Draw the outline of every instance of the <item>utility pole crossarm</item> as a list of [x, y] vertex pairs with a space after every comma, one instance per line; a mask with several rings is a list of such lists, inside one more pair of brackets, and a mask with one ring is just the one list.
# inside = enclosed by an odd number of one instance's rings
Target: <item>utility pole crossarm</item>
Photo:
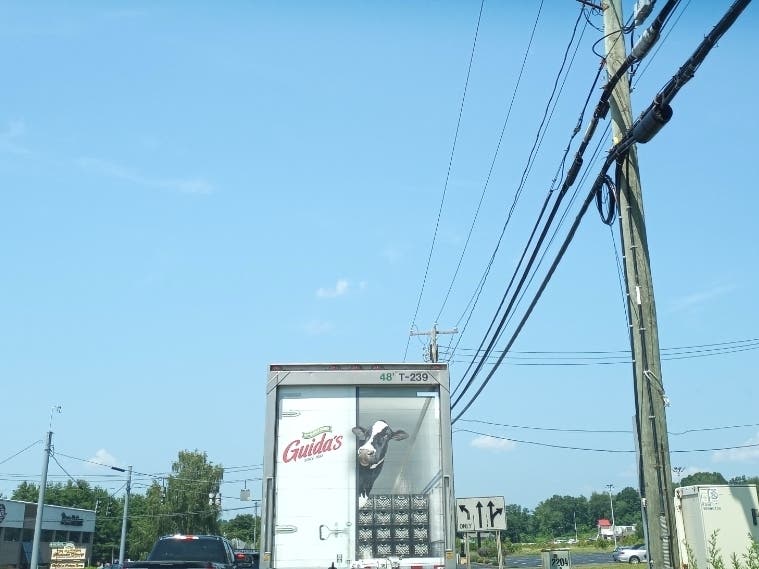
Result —
[[458, 333], [457, 327], [449, 330], [437, 330], [437, 324], [435, 323], [430, 331], [411, 331], [409, 336], [415, 336], [426, 335], [430, 337], [429, 350], [430, 361], [433, 363], [438, 363], [438, 355], [437, 334], [454, 334]]

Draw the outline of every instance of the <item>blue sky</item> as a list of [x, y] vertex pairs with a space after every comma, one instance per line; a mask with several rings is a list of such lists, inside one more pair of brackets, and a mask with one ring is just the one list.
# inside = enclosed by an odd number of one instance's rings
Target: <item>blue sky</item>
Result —
[[[7, 496], [23, 479], [39, 483], [43, 439], [56, 404], [63, 410], [52, 417], [57, 462], [50, 463], [51, 480], [82, 477], [121, 493], [124, 476], [92, 463], [134, 466], [136, 491], [169, 468], [180, 450], [201, 450], [228, 469], [224, 489], [226, 516], [253, 511], [237, 497], [244, 486], [259, 496], [266, 366], [271, 362], [422, 361], [422, 344], [408, 331], [459, 326], [521, 186], [514, 211], [465, 332], [440, 344], [458, 343], [450, 368], [455, 385], [491, 321], [589, 92], [592, 100], [571, 158], [601, 90], [592, 84], [599, 64], [600, 14], [582, 17], [534, 159], [528, 158], [581, 7], [578, 2], [530, 3], [485, 2], [452, 161], [449, 166], [480, 2], [100, 2], [0, 3], [0, 59], [4, 80], [0, 96], [0, 262], [0, 370], [4, 427], [0, 455], [0, 492]], [[674, 117], [657, 137], [638, 148], [658, 317], [673, 465], [731, 475], [759, 475], [757, 340], [759, 274], [755, 247], [757, 120], [755, 111], [758, 12], [750, 5], [673, 101]], [[497, 495], [529, 508], [553, 494], [576, 495], [635, 485], [632, 428], [634, 402], [626, 324], [618, 270], [617, 225], [610, 230], [592, 209], [505, 363], [456, 427], [453, 437], [457, 496]], [[665, 30], [665, 39], [633, 78], [633, 115], [644, 109], [728, 8], [730, 2], [682, 3]], [[591, 179], [610, 143], [603, 120], [585, 157]], [[482, 205], [464, 255], [463, 250], [483, 188]], [[562, 227], [565, 231], [579, 206], [574, 203]], [[590, 188], [584, 178], [577, 184], [581, 196]], [[535, 40], [525, 55], [535, 21]]]

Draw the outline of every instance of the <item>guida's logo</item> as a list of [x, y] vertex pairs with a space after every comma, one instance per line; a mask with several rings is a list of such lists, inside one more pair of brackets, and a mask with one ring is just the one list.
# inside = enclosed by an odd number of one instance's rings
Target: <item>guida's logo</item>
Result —
[[[332, 431], [331, 426], [323, 426], [308, 432], [304, 432], [301, 438], [295, 439], [288, 443], [284, 449], [282, 456], [283, 462], [287, 463], [296, 461], [300, 459], [304, 459], [308, 460], [321, 456], [325, 453], [338, 450], [342, 446], [343, 440], [343, 435], [338, 435], [327, 436], [328, 432], [331, 435]], [[321, 437], [317, 439], [320, 434]]]

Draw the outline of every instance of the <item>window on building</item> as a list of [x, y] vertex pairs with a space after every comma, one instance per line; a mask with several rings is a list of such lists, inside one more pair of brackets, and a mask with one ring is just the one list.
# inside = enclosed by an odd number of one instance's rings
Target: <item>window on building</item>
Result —
[[24, 529], [23, 532], [23, 536], [22, 541], [27, 542], [31, 542], [33, 541], [34, 531], [33, 529]]
[[68, 542], [69, 541], [78, 544], [82, 544], [82, 532], [69, 532]]
[[42, 530], [40, 538], [41, 542], [44, 542], [49, 543], [55, 540], [53, 538], [54, 536], [54, 531], [50, 530]]
[[20, 541], [21, 535], [21, 528], [16, 528], [6, 527], [5, 530], [3, 540], [10, 542], [16, 542]]

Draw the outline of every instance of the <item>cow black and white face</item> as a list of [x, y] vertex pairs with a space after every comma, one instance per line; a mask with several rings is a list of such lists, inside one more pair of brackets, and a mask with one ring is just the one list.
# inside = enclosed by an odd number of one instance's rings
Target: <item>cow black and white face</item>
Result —
[[367, 468], [374, 468], [381, 464], [387, 451], [387, 446], [390, 440], [402, 440], [408, 438], [408, 433], [402, 430], [393, 431], [385, 421], [379, 420], [374, 423], [370, 429], [366, 429], [362, 427], [358, 426], [352, 429], [358, 440], [358, 461], [361, 466]]

